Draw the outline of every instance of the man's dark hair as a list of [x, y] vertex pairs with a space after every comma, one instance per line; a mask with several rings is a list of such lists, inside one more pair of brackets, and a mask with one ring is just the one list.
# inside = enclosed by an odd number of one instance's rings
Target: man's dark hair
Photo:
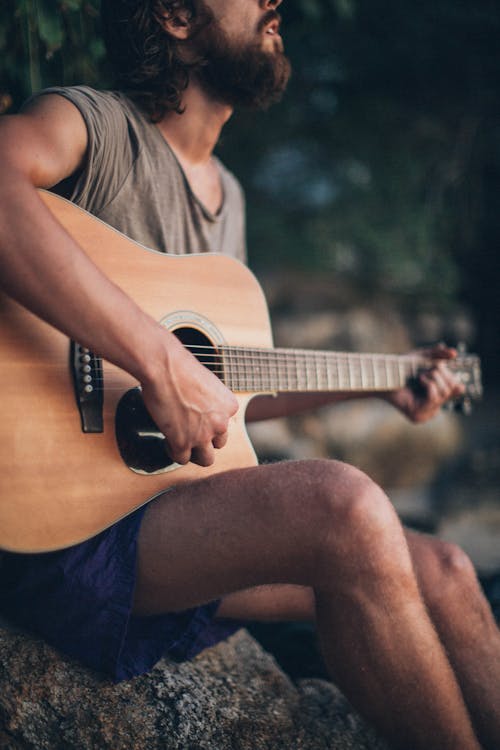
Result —
[[190, 59], [188, 63], [180, 53], [183, 44], [171, 36], [163, 27], [161, 21], [166, 15], [173, 15], [180, 9], [185, 9], [192, 24], [191, 39], [211, 21], [211, 16], [200, 0], [101, 0], [101, 13], [103, 33], [109, 60], [114, 70], [116, 87], [134, 99], [143, 108], [153, 121], [159, 121], [167, 111], [182, 112], [181, 100], [192, 72], [204, 64], [202, 59]]

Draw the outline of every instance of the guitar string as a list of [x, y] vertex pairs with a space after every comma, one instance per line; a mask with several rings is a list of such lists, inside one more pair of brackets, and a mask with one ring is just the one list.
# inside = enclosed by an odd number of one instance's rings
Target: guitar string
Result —
[[[252, 347], [238, 347], [189, 344], [184, 346], [200, 357], [201, 363], [226, 382], [233, 390], [250, 391], [256, 388], [264, 390], [352, 390], [356, 389], [381, 390], [398, 387], [419, 370], [432, 365], [432, 360], [412, 355], [394, 355], [351, 352], [330, 352], [296, 349], [271, 349]], [[474, 354], [446, 361], [451, 370], [463, 369], [464, 361], [475, 360]], [[92, 375], [92, 383], [98, 385], [105, 379], [107, 388], [114, 389], [112, 373], [106, 373], [106, 378]], [[264, 372], [268, 367], [273, 367], [275, 372]], [[251, 365], [259, 369], [248, 370]], [[312, 367], [317, 369], [311, 374]], [[286, 384], [281, 381], [286, 378]]]
[[456, 358], [448, 360], [435, 360], [413, 355], [406, 355], [371, 353], [355, 352], [330, 352], [302, 349], [271, 349], [252, 347], [238, 347], [224, 346], [220, 347], [196, 345], [183, 345], [189, 350], [204, 356], [204, 350], [212, 356], [214, 362], [223, 361], [225, 357], [230, 358], [232, 362], [239, 361], [242, 365], [249, 361], [262, 359], [266, 362], [281, 361], [293, 363], [297, 357], [305, 358], [320, 359], [329, 364], [338, 362], [351, 363], [374, 362], [380, 365], [401, 363], [424, 367], [430, 367], [437, 361], [445, 362], [449, 366], [456, 368], [464, 367], [468, 363], [474, 362], [477, 358], [470, 356], [466, 358]]
[[[225, 354], [208, 356], [200, 356], [199, 361], [204, 365], [219, 372], [246, 373], [250, 375], [248, 367], [253, 365], [259, 368], [277, 368], [278, 372], [287, 372], [292, 371], [299, 365], [302, 369], [301, 374], [308, 376], [313, 368], [326, 369], [343, 368], [349, 375], [354, 376], [370, 377], [367, 370], [373, 367], [377, 367], [377, 374], [384, 373], [388, 371], [399, 372], [403, 370], [409, 374], [414, 373], [429, 366], [427, 362], [413, 359], [391, 359], [380, 361], [371, 358], [360, 360], [340, 357], [330, 360], [323, 358], [313, 359], [299, 356], [287, 357], [257, 355], [252, 352], [250, 356], [240, 357]], [[465, 369], [452, 363], [450, 369], [455, 370]], [[193, 350], [196, 356], [197, 352]]]
[[[211, 359], [205, 357], [202, 362], [217, 376], [225, 376], [231, 388], [248, 390], [254, 387], [276, 389], [284, 389], [285, 385], [281, 381], [283, 376], [287, 380], [286, 387], [289, 391], [295, 387], [299, 388], [327, 390], [351, 389], [359, 386], [370, 390], [388, 388], [398, 385], [429, 362], [411, 355], [368, 355], [360, 353], [326, 353], [309, 350], [271, 350], [250, 348], [249, 349], [224, 347], [221, 354], [213, 354], [214, 347], [187, 346], [195, 352], [202, 348], [212, 352]], [[314, 374], [314, 386], [310, 382], [313, 378], [309, 368], [319, 364], [322, 368], [332, 364], [337, 369], [337, 373], [325, 374], [316, 370]], [[273, 364], [276, 370], [272, 373], [248, 371], [248, 363], [257, 363], [260, 369]], [[310, 363], [299, 360], [310, 357], [311, 353], [316, 354], [322, 360]], [[371, 374], [363, 370], [363, 362], [369, 367], [378, 367]], [[234, 356], [236, 351], [247, 355], [242, 359]], [[94, 383], [99, 383], [102, 379], [96, 374], [92, 379]], [[448, 364], [455, 364], [454, 370], [461, 364], [452, 359]], [[359, 373], [353, 372], [351, 365], [359, 366]], [[303, 373], [293, 369], [305, 365]], [[106, 380], [108, 387], [111, 374], [106, 373]], [[350, 380], [359, 379], [353, 387]], [[392, 367], [393, 372], [387, 371]]]
[[[231, 378], [244, 377], [248, 378], [282, 376], [292, 377], [297, 380], [308, 380], [314, 377], [325, 379], [329, 377], [332, 381], [336, 379], [345, 379], [365, 381], [376, 381], [382, 378], [387, 379], [401, 378], [412, 374], [418, 366], [413, 363], [394, 362], [390, 363], [370, 363], [365, 365], [358, 363], [354, 365], [348, 360], [336, 360], [332, 368], [331, 363], [323, 361], [310, 362], [304, 360], [281, 360], [277, 358], [270, 358], [248, 357], [242, 360], [228, 359], [223, 357], [201, 358], [201, 363], [217, 375], [227, 375]], [[274, 372], [269, 372], [271, 367]], [[253, 365], [254, 369], [248, 369]]]
[[183, 344], [187, 350], [205, 350], [221, 357], [225, 354], [243, 354], [286, 357], [295, 356], [310, 356], [356, 358], [370, 358], [384, 360], [398, 360], [419, 362], [425, 364], [440, 361], [452, 364], [457, 363], [463, 364], [478, 359], [476, 355], [459, 356], [450, 360], [440, 359], [433, 359], [414, 354], [404, 354], [336, 351], [328, 351], [309, 349], [277, 348], [230, 346], [225, 345], [219, 346], [195, 344]]
[[[435, 361], [407, 355], [392, 355], [336, 352], [330, 353], [317, 352], [313, 350], [273, 350], [249, 348], [228, 348], [216, 350], [212, 347], [205, 347], [207, 354], [202, 351], [203, 347], [188, 344], [185, 348], [200, 356], [201, 361], [208, 366], [220, 364], [224, 366], [235, 367], [246, 367], [250, 364], [255, 363], [262, 365], [281, 365], [293, 367], [297, 364], [332, 366], [353, 366], [358, 367], [375, 365], [380, 368], [395, 367], [429, 368], [434, 365]], [[464, 363], [456, 360], [440, 360], [452, 369], [464, 369]]]
[[[378, 391], [391, 390], [403, 386], [407, 379], [382, 381], [373, 379], [356, 382], [349, 382], [341, 378], [335, 381], [320, 378], [312, 382], [289, 378], [281, 379], [275, 376], [261, 377], [257, 381], [245, 373], [243, 377], [231, 375], [227, 376], [223, 371], [213, 373], [220, 378], [233, 390], [246, 392], [257, 391], [286, 391], [335, 392], [364, 390], [369, 391]], [[108, 374], [105, 378], [94, 377], [91, 382], [98, 385], [104, 384], [104, 388], [112, 390], [123, 390], [128, 385]], [[138, 380], [135, 385], [131, 383], [129, 387], [137, 387]]]

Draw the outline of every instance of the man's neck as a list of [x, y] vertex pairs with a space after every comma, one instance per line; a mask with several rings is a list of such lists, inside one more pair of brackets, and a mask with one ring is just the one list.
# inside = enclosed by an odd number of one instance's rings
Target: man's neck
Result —
[[168, 112], [158, 124], [158, 128], [177, 156], [182, 164], [192, 167], [198, 167], [208, 163], [219, 138], [222, 128], [232, 114], [232, 107], [215, 101], [206, 94], [196, 82], [190, 82], [184, 94], [182, 104], [185, 111], [180, 115], [174, 112]]

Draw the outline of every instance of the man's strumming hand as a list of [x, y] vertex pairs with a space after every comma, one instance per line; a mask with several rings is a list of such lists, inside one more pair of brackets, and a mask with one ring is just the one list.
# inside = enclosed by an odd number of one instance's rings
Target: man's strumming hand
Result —
[[209, 466], [214, 462], [215, 456], [214, 450], [226, 445], [229, 421], [238, 409], [237, 399], [221, 380], [199, 362], [178, 340], [174, 335], [163, 330], [165, 344], [163, 356], [158, 362], [154, 374], [141, 382], [144, 402], [150, 414], [167, 441], [171, 458], [180, 465], [191, 461], [202, 466]]

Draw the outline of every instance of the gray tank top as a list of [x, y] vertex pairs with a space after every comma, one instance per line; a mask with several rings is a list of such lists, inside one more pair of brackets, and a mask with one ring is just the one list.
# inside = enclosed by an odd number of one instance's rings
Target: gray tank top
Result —
[[83, 116], [88, 132], [88, 145], [86, 167], [68, 191], [62, 191], [65, 196], [136, 241], [159, 251], [176, 254], [220, 252], [246, 262], [244, 203], [242, 190], [234, 176], [217, 160], [223, 187], [223, 202], [218, 214], [211, 214], [193, 193], [182, 168], [172, 150], [158, 129], [132, 101], [119, 92], [102, 92], [83, 86], [47, 89], [36, 95], [55, 94], [63, 96], [75, 105]]

